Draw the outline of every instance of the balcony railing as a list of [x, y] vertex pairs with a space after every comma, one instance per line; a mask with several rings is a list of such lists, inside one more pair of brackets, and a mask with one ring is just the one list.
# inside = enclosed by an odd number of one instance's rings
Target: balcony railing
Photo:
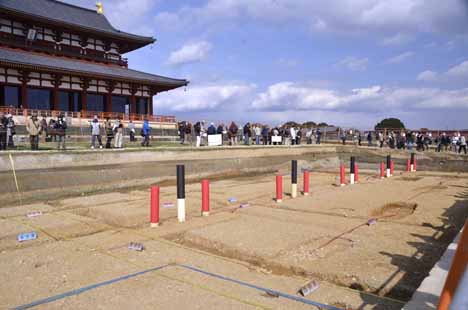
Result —
[[58, 117], [59, 115], [63, 115], [67, 117], [78, 118], [92, 119], [96, 114], [100, 119], [104, 119], [108, 117], [111, 119], [116, 119], [120, 117], [123, 120], [143, 121], [145, 118], [152, 122], [165, 123], [176, 123], [176, 119], [175, 116], [152, 115], [117, 113], [119, 112], [96, 112], [92, 111], [72, 112], [68, 111], [48, 110], [24, 109], [16, 108], [14, 107], [0, 106], [0, 112], [4, 112], [6, 114], [10, 114], [14, 116], [20, 116], [29, 117], [33, 115], [37, 115], [41, 117]]
[[[80, 47], [68, 45], [56, 44], [52, 42], [41, 40], [36, 40], [31, 43], [27, 43], [24, 37], [0, 32], [0, 44], [12, 47], [35, 51], [60, 56], [65, 56], [99, 62], [109, 64], [116, 64], [120, 66], [128, 67], [128, 59], [120, 56], [121, 55], [107, 53], [100, 51], [88, 49], [83, 49]], [[82, 54], [84, 50], [87, 54]]]

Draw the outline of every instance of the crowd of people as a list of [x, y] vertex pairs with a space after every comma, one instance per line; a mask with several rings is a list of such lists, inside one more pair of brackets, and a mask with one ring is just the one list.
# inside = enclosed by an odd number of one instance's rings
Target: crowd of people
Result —
[[[28, 135], [31, 150], [39, 150], [39, 144], [41, 140], [43, 143], [50, 142], [57, 143], [57, 150], [66, 150], [65, 142], [67, 134], [68, 125], [63, 113], [56, 118], [49, 118], [49, 122], [44, 115], [40, 120], [37, 114], [34, 114], [26, 120], [25, 127]], [[96, 114], [91, 122], [90, 120], [91, 149], [116, 148], [123, 148], [124, 134], [124, 124], [121, 118], [118, 118], [114, 121], [107, 117], [102, 124]], [[10, 150], [17, 149], [13, 138], [16, 134], [16, 126], [12, 115], [0, 112], [0, 151], [10, 149]], [[140, 131], [142, 138], [141, 145], [146, 147], [150, 146], [149, 142], [151, 133], [151, 128], [148, 120], [146, 118]], [[134, 123], [130, 120], [126, 127], [130, 137], [130, 142], [136, 142], [136, 128]], [[102, 141], [102, 135], [106, 140], [104, 145]]]
[[[272, 127], [266, 125], [246, 123], [241, 127], [234, 122], [231, 122], [228, 127], [222, 123], [217, 125], [213, 123], [208, 124], [203, 121], [199, 121], [194, 124], [187, 121], [183, 121], [178, 124], [178, 131], [181, 145], [187, 142], [192, 142], [190, 138], [195, 137], [195, 145], [198, 147], [208, 144], [207, 140], [210, 135], [221, 135], [223, 144], [234, 145], [241, 143], [245, 145], [255, 144], [256, 145], [278, 145], [320, 144], [322, 139], [322, 132], [320, 128], [292, 126], [287, 125]], [[430, 132], [400, 131], [376, 131], [362, 132], [358, 130], [343, 130], [337, 127], [336, 132], [336, 137], [344, 144], [351, 143], [359, 146], [363, 145], [362, 141], [366, 138], [368, 146], [388, 147], [394, 149], [403, 149], [423, 151], [429, 150], [430, 146], [434, 146], [435, 151], [439, 152], [446, 151], [450, 151], [467, 154], [467, 144], [466, 137], [459, 132], [450, 136], [445, 133], [434, 136]], [[329, 134], [329, 138], [334, 135]]]
[[[181, 144], [193, 143], [198, 147], [209, 144], [209, 136], [220, 135], [220, 144], [235, 145], [241, 144], [248, 145], [284, 145], [321, 144], [323, 134], [321, 128], [296, 126], [287, 124], [273, 127], [256, 123], [252, 124], [248, 122], [241, 126], [232, 121], [229, 125], [209, 123], [198, 121], [193, 124], [187, 121], [178, 122], [178, 132]], [[356, 130], [344, 130], [337, 128], [335, 133], [327, 131], [327, 136], [330, 141], [334, 136], [344, 144], [352, 143], [358, 146], [363, 146], [363, 140], [367, 140], [367, 146], [388, 147], [394, 149], [402, 149], [422, 151], [427, 151], [432, 147], [437, 152], [445, 152], [449, 151], [467, 154], [467, 138], [458, 131], [450, 135], [443, 132], [434, 136], [431, 132], [421, 132], [401, 130], [390, 131], [382, 130], [363, 132]], [[124, 135], [128, 134], [130, 143], [136, 142], [137, 129], [131, 120], [125, 125], [121, 118], [111, 120], [108, 116], [102, 123], [96, 114], [89, 123], [90, 141], [91, 149], [115, 148], [119, 149], [124, 147]], [[60, 115], [56, 118], [50, 118], [48, 122], [44, 115], [40, 121], [37, 115], [33, 114], [26, 122], [26, 128], [29, 138], [31, 150], [39, 150], [39, 140], [46, 142], [56, 142], [58, 150], [65, 150], [68, 125], [64, 115]], [[16, 133], [16, 126], [12, 115], [0, 112], [0, 150], [15, 149], [14, 137]], [[141, 146], [150, 147], [151, 126], [146, 118], [139, 132], [141, 136]], [[105, 144], [101, 138], [105, 137]]]
[[[126, 129], [124, 123], [120, 117], [113, 121], [108, 117], [106, 117], [103, 125], [96, 114], [90, 122], [91, 142], [91, 149], [96, 149], [98, 146], [101, 150], [105, 147], [107, 149], [116, 148], [121, 150], [124, 146], [124, 139], [125, 131], [128, 132], [130, 142], [132, 143], [137, 141], [136, 134], [136, 127], [132, 120], [129, 120]], [[140, 134], [142, 138], [141, 146], [148, 147], [150, 146], [149, 142], [151, 133], [151, 128], [148, 120], [145, 118], [143, 122], [143, 126], [140, 130]], [[106, 139], [104, 147], [102, 140], [102, 136], [104, 135]]]
[[[402, 130], [397, 132], [393, 131], [389, 131], [386, 135], [383, 131], [376, 131], [374, 135], [378, 145], [381, 149], [385, 145], [393, 149], [404, 149], [411, 150], [415, 149], [418, 151], [428, 151], [432, 145], [436, 152], [449, 151], [467, 154], [467, 143], [466, 136], [457, 131], [450, 136], [444, 132], [435, 136], [430, 132], [419, 132]], [[373, 138], [372, 132], [367, 132], [367, 141], [369, 146], [373, 146], [372, 142]], [[358, 139], [358, 144], [361, 145], [360, 133]]]
[[234, 122], [230, 122], [229, 126], [222, 124], [215, 125], [214, 123], [207, 124], [203, 121], [199, 121], [194, 124], [190, 122], [184, 121], [178, 124], [178, 131], [181, 145], [183, 144], [193, 136], [196, 138], [195, 144], [198, 148], [202, 145], [207, 145], [207, 140], [210, 135], [222, 135], [222, 141], [230, 145], [237, 145], [240, 143], [247, 145], [255, 144], [258, 145], [283, 145], [316, 144], [320, 144], [322, 135], [320, 128], [300, 128], [296, 126], [281, 126], [271, 127], [266, 125], [246, 123], [241, 127]]

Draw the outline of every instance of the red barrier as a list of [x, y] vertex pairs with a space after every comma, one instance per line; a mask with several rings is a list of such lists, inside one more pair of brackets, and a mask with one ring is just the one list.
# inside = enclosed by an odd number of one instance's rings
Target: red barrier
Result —
[[459, 283], [465, 271], [466, 267], [468, 263], [468, 219], [465, 223], [464, 228], [458, 243], [457, 249], [453, 258], [449, 272], [441, 295], [439, 301], [438, 310], [448, 310]]
[[407, 172], [411, 172], [411, 160], [409, 159], [407, 159], [407, 166], [406, 170]]
[[278, 203], [282, 202], [283, 192], [282, 177], [281, 175], [277, 175], [276, 178], [276, 199], [277, 203]]
[[355, 183], [358, 183], [359, 181], [359, 171], [358, 164], [355, 163], [355, 174], [354, 179], [355, 177]]
[[159, 226], [159, 198], [160, 190], [159, 186], [153, 185], [151, 188], [151, 198], [150, 215], [150, 219], [151, 227], [155, 227]]
[[395, 161], [391, 160], [390, 165], [390, 175], [393, 176], [394, 174], [394, 162]]
[[415, 156], [414, 161], [414, 172], [418, 171], [417, 170], [417, 160]]
[[205, 179], [201, 181], [202, 193], [202, 216], [208, 216], [210, 211], [210, 207], [209, 188], [209, 181]]
[[385, 177], [385, 163], [383, 162], [381, 162], [380, 167], [380, 177], [383, 178]]
[[309, 186], [310, 172], [307, 170], [305, 170], [303, 176], [303, 194], [305, 195], [309, 195]]
[[344, 164], [341, 164], [340, 169], [340, 186], [345, 186], [345, 168]]

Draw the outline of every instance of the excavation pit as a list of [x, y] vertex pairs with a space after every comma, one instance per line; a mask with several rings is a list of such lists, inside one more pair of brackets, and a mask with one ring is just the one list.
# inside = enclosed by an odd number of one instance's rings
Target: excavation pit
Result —
[[[314, 146], [293, 148], [221, 149], [147, 154], [138, 160], [123, 153], [101, 164], [98, 158], [82, 160], [73, 153], [75, 166], [47, 167], [53, 161], [45, 161], [40, 170], [31, 169], [17, 157], [17, 173], [23, 204], [18, 202], [18, 195], [2, 195], [7, 203], [0, 211], [0, 275], [8, 285], [0, 285], [0, 307], [10, 308], [72, 289], [164, 264], [185, 264], [241, 281], [295, 295], [300, 287], [312, 279], [317, 280], [321, 287], [306, 297], [315, 301], [352, 309], [401, 309], [456, 235], [468, 214], [466, 172], [451, 172], [460, 165], [453, 159], [444, 159], [444, 171], [439, 164], [432, 169], [430, 162], [439, 163], [427, 155], [418, 161], [418, 174], [404, 173], [407, 153], [395, 153], [396, 172], [394, 177], [381, 180], [378, 175], [378, 163], [386, 156], [380, 150]], [[117, 310], [132, 307], [140, 309], [154, 309], [154, 299], [113, 302], [112, 296], [154, 296], [154, 292], [167, 295], [160, 306], [170, 308], [172, 299], [177, 299], [176, 307], [187, 308], [197, 305], [206, 309], [233, 308], [310, 309], [306, 305], [279, 297], [273, 298], [255, 290], [208, 276], [174, 268], [150, 273], [145, 276], [48, 304], [51, 309], [90, 309], [97, 303], [110, 305]], [[161, 202], [176, 202], [175, 164], [185, 163], [187, 176], [186, 195], [187, 218], [185, 223], [177, 222], [177, 207], [160, 209], [160, 227], [149, 228], [149, 184], [161, 185]], [[298, 160], [298, 169], [310, 169], [310, 195], [291, 199], [290, 163], [292, 159]], [[356, 156], [361, 175], [359, 184], [333, 187], [341, 160], [347, 164], [351, 155]], [[210, 217], [201, 217], [200, 178], [210, 179]], [[16, 233], [38, 229], [39, 238], [26, 244], [16, 244]], [[276, 173], [283, 175], [283, 203], [274, 201]], [[0, 174], [7, 187], [16, 191], [11, 172], [6, 168]], [[145, 252], [128, 251], [129, 242], [144, 243]], [[48, 183], [39, 184], [30, 176], [42, 173]], [[41, 217], [28, 219], [26, 213], [41, 210]], [[24, 294], [17, 296], [6, 292], [20, 289]], [[376, 225], [366, 225], [371, 218], [377, 218]], [[298, 188], [302, 187], [302, 174], [298, 174]], [[229, 197], [237, 197], [237, 203], [228, 203]], [[250, 208], [239, 208], [241, 203], [248, 203]], [[118, 162], [119, 158], [126, 158], [130, 162]]]

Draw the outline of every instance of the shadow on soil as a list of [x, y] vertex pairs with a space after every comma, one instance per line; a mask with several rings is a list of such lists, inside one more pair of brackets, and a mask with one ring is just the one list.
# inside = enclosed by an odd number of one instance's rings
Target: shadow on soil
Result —
[[[465, 191], [453, 196], [458, 199], [451, 207], [446, 209], [441, 218], [443, 224], [440, 226], [435, 226], [430, 223], [424, 223], [423, 226], [431, 228], [435, 231], [431, 236], [425, 236], [417, 234], [412, 234], [421, 240], [421, 242], [409, 242], [407, 243], [416, 249], [412, 256], [407, 256], [385, 252], [380, 253], [391, 258], [391, 263], [399, 268], [378, 289], [375, 293], [384, 296], [404, 301], [409, 301], [415, 291], [433, 267], [440, 259], [446, 250], [448, 245], [451, 243], [463, 226], [468, 215], [468, 191], [465, 186]], [[357, 309], [363, 309], [368, 305], [374, 305], [373, 309], [380, 310], [384, 310], [388, 309], [386, 305], [377, 304], [375, 299], [363, 294], [360, 296], [365, 302]], [[387, 291], [387, 286], [394, 282], [396, 277], [402, 273], [404, 273], [400, 280]], [[447, 271], [450, 267], [448, 263], [441, 263], [437, 266]], [[427, 298], [431, 300], [438, 300], [438, 296], [428, 294]]]

